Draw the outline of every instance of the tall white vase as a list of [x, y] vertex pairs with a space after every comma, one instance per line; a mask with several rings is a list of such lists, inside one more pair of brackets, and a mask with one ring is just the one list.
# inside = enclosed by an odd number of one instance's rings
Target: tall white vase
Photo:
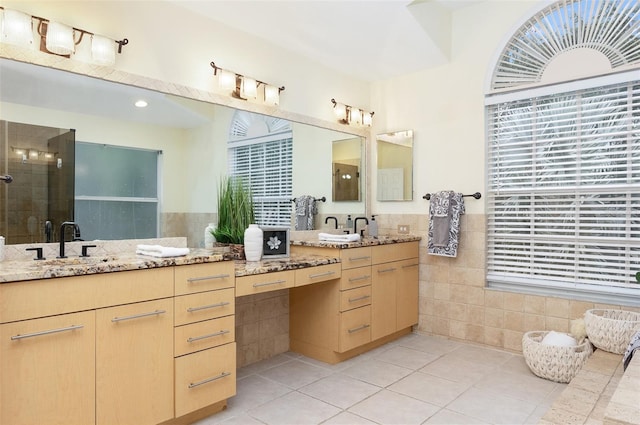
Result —
[[245, 230], [244, 237], [244, 242], [245, 256], [247, 261], [260, 261], [262, 255], [263, 245], [263, 232], [257, 224], [250, 224], [248, 228]]

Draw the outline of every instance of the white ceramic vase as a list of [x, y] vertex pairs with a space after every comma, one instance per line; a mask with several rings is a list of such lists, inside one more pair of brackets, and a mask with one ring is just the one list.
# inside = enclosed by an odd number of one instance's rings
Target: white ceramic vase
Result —
[[250, 224], [248, 228], [245, 230], [244, 237], [244, 244], [245, 256], [247, 261], [260, 261], [262, 255], [263, 243], [263, 232], [257, 224]]
[[204, 247], [208, 249], [212, 249], [216, 241], [215, 237], [212, 232], [215, 231], [216, 227], [214, 223], [209, 223], [204, 232]]

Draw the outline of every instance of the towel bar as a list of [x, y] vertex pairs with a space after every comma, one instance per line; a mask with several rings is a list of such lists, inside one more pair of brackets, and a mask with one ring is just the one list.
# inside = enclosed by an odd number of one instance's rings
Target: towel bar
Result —
[[[464, 197], [472, 197], [476, 199], [480, 199], [482, 195], [481, 194], [480, 192], [475, 192], [477, 193], [466, 195], [461, 195]], [[423, 199], [430, 200], [431, 196], [431, 194], [429, 193], [425, 195], [424, 194]]]
[[[313, 198], [317, 201], [326, 202], [326, 197], [322, 196], [324, 197], [318, 198]], [[293, 198], [292, 197], [291, 202], [295, 202], [296, 200], [296, 198]]]

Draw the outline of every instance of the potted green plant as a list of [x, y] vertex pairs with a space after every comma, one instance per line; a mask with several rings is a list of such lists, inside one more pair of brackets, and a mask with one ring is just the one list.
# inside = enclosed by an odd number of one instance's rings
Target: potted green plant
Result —
[[220, 181], [218, 192], [218, 220], [216, 229], [213, 233], [218, 243], [237, 245], [244, 243], [244, 233], [251, 223], [255, 223], [255, 217], [253, 199], [251, 189], [242, 178], [231, 176], [223, 176]]

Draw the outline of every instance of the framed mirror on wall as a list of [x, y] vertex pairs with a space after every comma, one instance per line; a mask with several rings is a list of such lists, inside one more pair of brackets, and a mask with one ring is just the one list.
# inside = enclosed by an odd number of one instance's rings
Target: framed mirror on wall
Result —
[[376, 142], [377, 164], [376, 170], [377, 178], [377, 201], [411, 201], [413, 197], [413, 130], [402, 131], [379, 134], [376, 137]]
[[341, 140], [337, 140], [332, 143], [332, 199], [335, 202], [348, 201], [361, 201], [362, 197], [361, 193], [362, 189], [362, 139], [357, 137]]

